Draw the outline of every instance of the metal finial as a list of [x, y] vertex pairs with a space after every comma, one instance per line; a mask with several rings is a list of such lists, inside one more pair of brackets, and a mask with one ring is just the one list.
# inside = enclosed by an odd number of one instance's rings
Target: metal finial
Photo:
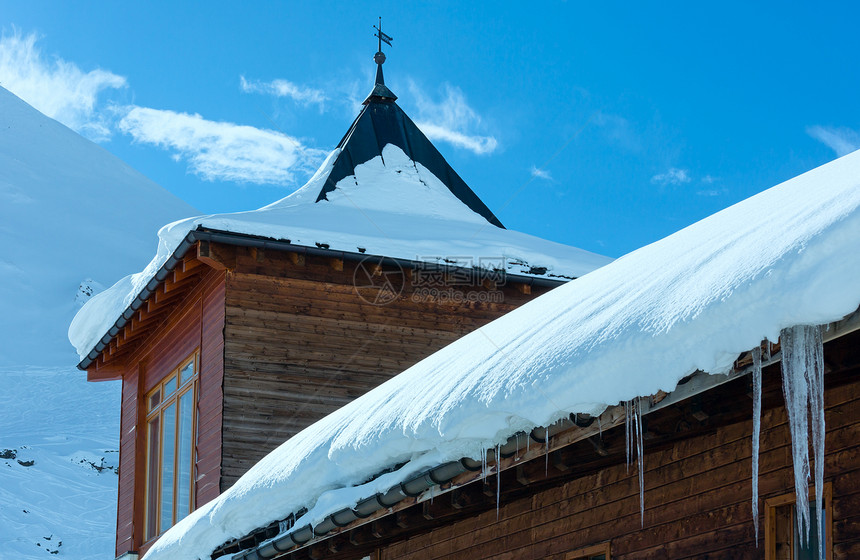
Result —
[[386, 59], [381, 46], [384, 41], [388, 46], [392, 46], [393, 37], [386, 34], [382, 31], [381, 17], [379, 17], [379, 22], [378, 26], [372, 26], [377, 31], [374, 35], [378, 40], [378, 50], [374, 56], [374, 61], [379, 65], [383, 64]]
[[378, 40], [378, 49], [374, 56], [374, 60], [377, 65], [377, 68], [374, 87], [369, 97], [365, 100], [364, 105], [373, 102], [392, 102], [397, 99], [393, 92], [385, 86], [382, 65], [385, 61], [386, 57], [382, 50], [382, 43], [392, 46], [393, 38], [382, 31], [381, 17], [380, 16], [378, 26], [372, 26], [377, 31], [374, 35]]

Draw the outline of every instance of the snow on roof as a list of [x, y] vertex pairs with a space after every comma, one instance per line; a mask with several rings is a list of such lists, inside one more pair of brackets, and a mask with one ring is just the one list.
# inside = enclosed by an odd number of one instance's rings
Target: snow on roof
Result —
[[[781, 329], [798, 324], [823, 324], [841, 319], [860, 305], [860, 150], [758, 194], [546, 294], [458, 340], [288, 440], [253, 467], [232, 488], [179, 523], [158, 540], [145, 559], [207, 558], [218, 545], [307, 507], [308, 511], [296, 524], [317, 523], [327, 515], [387, 489], [426, 468], [466, 456], [476, 458], [517, 431], [550, 424], [572, 412], [596, 415], [614, 403], [675, 388], [680, 379], [698, 369], [712, 373], [728, 372], [737, 356], [766, 339], [777, 340]], [[371, 476], [404, 461], [406, 466], [368, 482]]]
[[355, 252], [418, 261], [442, 262], [466, 267], [481, 266], [504, 266], [506, 272], [520, 275], [566, 279], [578, 277], [612, 260], [606, 257], [493, 225], [462, 202], [437, 178], [422, 165], [409, 159], [399, 147], [388, 143], [380, 155], [354, 168], [354, 174], [341, 179], [324, 200], [316, 201], [340, 152], [334, 150], [307, 184], [286, 198], [255, 211], [204, 216], [174, 222], [160, 229], [157, 254], [142, 272], [123, 278], [112, 287], [93, 298], [80, 310], [69, 327], [69, 338], [83, 360], [174, 252], [190, 231], [202, 228], [290, 241], [291, 245], [311, 247], [324, 246], [333, 251]]

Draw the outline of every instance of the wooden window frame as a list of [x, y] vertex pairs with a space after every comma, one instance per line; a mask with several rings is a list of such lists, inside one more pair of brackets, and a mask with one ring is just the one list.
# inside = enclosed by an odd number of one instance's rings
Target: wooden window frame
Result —
[[[143, 491], [143, 523], [142, 532], [145, 546], [153, 542], [177, 522], [175, 518], [176, 498], [178, 494], [179, 476], [178, 469], [174, 468], [173, 481], [172, 524], [167, 527], [161, 527], [162, 486], [160, 472], [156, 484], [156, 526], [152, 535], [149, 534], [150, 512], [150, 478], [153, 461], [150, 455], [151, 447], [151, 438], [150, 423], [154, 418], [159, 417], [159, 439], [157, 464], [161, 467], [164, 449], [164, 436], [163, 411], [172, 404], [177, 404], [180, 398], [190, 392], [192, 396], [191, 433], [192, 434], [190, 464], [189, 513], [196, 509], [196, 471], [199, 385], [200, 363], [200, 352], [198, 347], [144, 395], [143, 404], [145, 437]], [[174, 423], [174, 461], [178, 461], [179, 453], [179, 415]], [[194, 363], [192, 376], [184, 382], [180, 381], [180, 372], [191, 363]], [[168, 397], [164, 397], [165, 386], [175, 378], [177, 386]], [[158, 391], [160, 395], [159, 403], [150, 408], [150, 399]]]
[[565, 556], [565, 560], [580, 560], [595, 555], [604, 554], [606, 560], [611, 560], [611, 546], [609, 541], [606, 542], [581, 548], [567, 553]]
[[[796, 498], [794, 491], [764, 500], [765, 527], [765, 560], [776, 560], [776, 509], [783, 506], [796, 504]], [[824, 509], [827, 513], [823, 531], [825, 556], [826, 560], [833, 560], [833, 530], [832, 482], [825, 482], [823, 490], [823, 503]], [[809, 490], [809, 502], [812, 506], [815, 502], [815, 489], [811, 486]], [[794, 551], [792, 550], [789, 557], [794, 558]]]

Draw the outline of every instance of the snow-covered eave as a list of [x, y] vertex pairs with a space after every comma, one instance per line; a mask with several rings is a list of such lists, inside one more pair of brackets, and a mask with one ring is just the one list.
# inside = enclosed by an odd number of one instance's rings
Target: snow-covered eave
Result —
[[[145, 285], [98, 342], [77, 365], [78, 369], [85, 371], [94, 363], [111, 342], [123, 329], [161, 284], [183, 259], [188, 250], [199, 241], [215, 242], [235, 246], [297, 252], [307, 255], [338, 258], [350, 262], [358, 262], [369, 257], [377, 257], [382, 259], [381, 264], [411, 268], [427, 263], [417, 260], [324, 248], [291, 243], [290, 241], [249, 234], [213, 229], [199, 224], [196, 229], [190, 230], [159, 269]], [[517, 274], [504, 271], [496, 271], [506, 280], [530, 286], [553, 288], [576, 278], [548, 277], [543, 275], [523, 273]], [[453, 272], [464, 268], [456, 265], [437, 264]]]
[[[253, 539], [278, 526], [279, 534], [250, 549], [229, 551], [235, 542], [227, 543], [212, 552], [219, 554], [233, 554], [232, 560], [266, 560], [282, 557], [347, 531], [352, 530], [422, 502], [430, 500], [486, 477], [509, 469], [595, 435], [599, 432], [619, 425], [626, 421], [624, 402], [609, 407], [596, 419], [585, 415], [584, 419], [572, 413], [547, 427], [536, 427], [528, 433], [516, 433], [496, 448], [488, 450], [485, 462], [466, 457], [438, 465], [409, 476], [389, 488], [357, 503], [354, 507], [331, 512], [316, 525], [291, 526], [289, 522], [301, 518], [301, 512], [294, 512], [284, 520], [256, 530], [235, 543]], [[750, 363], [750, 351], [739, 356], [735, 366], [730, 372], [713, 374], [697, 370], [681, 380], [673, 391], [658, 396], [641, 394], [641, 414], [646, 415], [694, 397], [752, 372], [754, 365]], [[827, 325], [822, 329], [822, 340], [824, 344], [860, 330], [860, 307], [841, 320]], [[781, 352], [777, 352], [762, 361], [761, 368], [781, 362]], [[538, 442], [529, 450], [528, 439]]]

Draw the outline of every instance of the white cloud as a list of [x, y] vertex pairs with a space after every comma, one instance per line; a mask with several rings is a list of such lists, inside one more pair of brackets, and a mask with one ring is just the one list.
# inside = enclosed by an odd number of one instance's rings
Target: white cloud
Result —
[[49, 59], [44, 56], [36, 44], [39, 38], [34, 32], [24, 36], [17, 31], [0, 37], [0, 84], [44, 114], [57, 120], [76, 131], [94, 140], [104, 140], [110, 136], [111, 114], [98, 110], [99, 95], [106, 90], [124, 88], [127, 84], [124, 77], [99, 69], [84, 72], [75, 64], [56, 57]]
[[725, 193], [725, 189], [706, 189], [702, 190], [695, 191], [698, 196], [713, 197], [719, 196]]
[[445, 141], [458, 147], [467, 149], [479, 155], [493, 152], [498, 146], [497, 140], [492, 136], [484, 136], [471, 133], [473, 129], [481, 126], [481, 118], [467, 103], [464, 95], [460, 89], [446, 84], [444, 88], [444, 99], [437, 104], [420, 90], [414, 82], [410, 82], [409, 88], [417, 106], [418, 116], [415, 122], [429, 139]]
[[240, 86], [242, 91], [248, 93], [257, 93], [275, 96], [276, 97], [286, 97], [304, 105], [316, 104], [323, 110], [326, 97], [321, 90], [300, 86], [283, 79], [277, 79], [269, 82], [251, 81], [246, 80], [245, 76], [240, 76]]
[[710, 175], [704, 175], [700, 180], [701, 183], [706, 184], [712, 184], [717, 181], [717, 178]]
[[489, 153], [495, 150], [497, 146], [497, 142], [494, 137], [470, 136], [449, 128], [442, 125], [432, 124], [428, 122], [415, 122], [425, 135], [432, 140], [438, 140], [447, 142], [457, 147], [467, 149], [475, 153], [480, 155]]
[[664, 173], [658, 174], [651, 178], [652, 183], [665, 186], [668, 185], [679, 185], [691, 182], [688, 170], [675, 168], [671, 168]]
[[279, 132], [225, 122], [209, 121], [198, 115], [133, 106], [117, 125], [119, 129], [131, 135], [135, 141], [151, 144], [173, 152], [174, 160], [187, 160], [190, 170], [206, 180], [225, 180], [261, 184], [287, 184], [296, 182], [295, 172], [308, 173], [313, 171], [325, 155], [323, 151], [305, 147], [296, 139]]
[[630, 152], [638, 152], [642, 150], [642, 143], [639, 137], [627, 119], [621, 116], [597, 111], [592, 119], [594, 123], [604, 137], [606, 141]]
[[807, 134], [826, 145], [836, 153], [837, 157], [843, 156], [860, 148], [860, 133], [849, 128], [843, 127], [829, 127], [817, 125], [808, 127], [806, 129]]
[[537, 168], [537, 167], [533, 165], [530, 171], [532, 177], [551, 181], [552, 177], [550, 173], [546, 170], [541, 168]]

